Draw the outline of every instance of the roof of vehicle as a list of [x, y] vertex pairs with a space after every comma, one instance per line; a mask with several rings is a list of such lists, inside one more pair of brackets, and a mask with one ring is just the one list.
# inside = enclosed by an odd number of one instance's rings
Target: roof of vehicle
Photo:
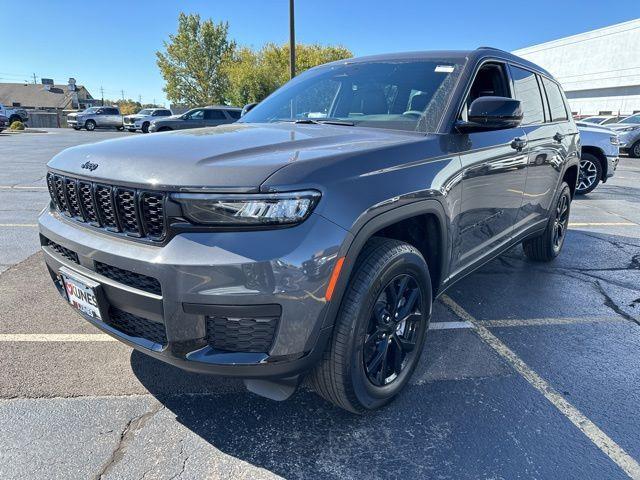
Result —
[[349, 63], [369, 62], [421, 60], [449, 58], [455, 60], [469, 59], [475, 63], [485, 58], [495, 58], [520, 64], [551, 78], [554, 78], [547, 70], [527, 60], [517, 56], [509, 52], [496, 48], [483, 46], [473, 50], [444, 50], [422, 51], [392, 53], [358, 57], [332, 62], [332, 64]]
[[208, 109], [216, 109], [235, 110], [242, 110], [242, 107], [229, 106], [225, 105], [209, 105], [201, 108]]

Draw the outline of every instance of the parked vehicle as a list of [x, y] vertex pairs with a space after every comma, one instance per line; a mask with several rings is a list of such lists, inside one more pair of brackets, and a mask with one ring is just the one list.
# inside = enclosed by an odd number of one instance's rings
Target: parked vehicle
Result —
[[91, 107], [81, 112], [67, 115], [67, 125], [76, 130], [83, 128], [89, 131], [93, 131], [97, 128], [115, 128], [119, 130], [123, 130], [123, 120], [118, 107], [114, 106], [109, 107], [103, 106], [98, 107]]
[[578, 129], [580, 133], [581, 147], [581, 153], [580, 168], [576, 190], [576, 194], [587, 194], [594, 190], [601, 181], [606, 182], [608, 178], [613, 177], [619, 161], [619, 141], [618, 136], [613, 130], [594, 125], [585, 127], [580, 123]]
[[169, 117], [173, 115], [170, 109], [163, 108], [149, 108], [140, 110], [137, 114], [133, 115], [123, 116], [123, 126], [131, 132], [135, 132], [136, 130], [140, 130], [144, 133], [148, 133], [151, 122], [161, 117]]
[[624, 118], [620, 123], [607, 126], [611, 128], [619, 135], [620, 145], [620, 149], [625, 152], [631, 157], [636, 158], [640, 158], [640, 114], [639, 114]]
[[341, 61], [313, 68], [294, 78], [231, 125], [159, 135], [129, 137], [67, 149], [49, 161], [47, 179], [52, 204], [38, 218], [42, 244], [51, 278], [63, 296], [92, 324], [138, 350], [186, 370], [241, 377], [251, 391], [278, 400], [287, 398], [307, 371], [317, 393], [348, 411], [361, 412], [385, 405], [407, 384], [423, 350], [434, 298], [475, 269], [520, 242], [530, 260], [551, 262], [563, 248], [578, 174], [579, 136], [560, 86], [544, 69], [506, 52], [483, 47], [475, 51], [392, 54]]
[[0, 115], [0, 132], [4, 130], [10, 126], [9, 121], [9, 120], [6, 116], [2, 115]]
[[29, 119], [27, 111], [25, 109], [18, 107], [6, 107], [0, 103], [0, 115], [5, 116], [8, 120], [10, 126], [14, 121], [19, 121], [25, 124]]
[[148, 131], [153, 132], [158, 132], [183, 129], [198, 128], [221, 125], [236, 122], [240, 117], [242, 108], [223, 106], [207, 106], [209, 107], [194, 108], [181, 115], [172, 116], [152, 121]]
[[619, 116], [605, 115], [601, 116], [594, 116], [583, 118], [579, 121], [598, 125], [605, 125], [614, 124], [620, 121], [625, 117], [618, 115]]

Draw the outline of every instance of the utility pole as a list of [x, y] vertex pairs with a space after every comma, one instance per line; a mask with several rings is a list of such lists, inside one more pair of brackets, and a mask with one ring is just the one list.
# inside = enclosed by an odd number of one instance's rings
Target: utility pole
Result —
[[122, 99], [124, 102], [125, 98], [124, 90], [121, 90]]
[[139, 102], [141, 106], [142, 104], [142, 98], [140, 94], [139, 93], [138, 100], [138, 104]]
[[153, 106], [156, 107], [156, 100], [157, 99], [153, 98]]
[[104, 106], [104, 91], [103, 86], [100, 87], [101, 99], [101, 106]]
[[36, 84], [37, 82], [36, 75], [37, 74], [33, 73], [33, 84]]
[[290, 78], [293, 78], [295, 75], [295, 32], [294, 9], [294, 0], [289, 0], [289, 14], [290, 46]]

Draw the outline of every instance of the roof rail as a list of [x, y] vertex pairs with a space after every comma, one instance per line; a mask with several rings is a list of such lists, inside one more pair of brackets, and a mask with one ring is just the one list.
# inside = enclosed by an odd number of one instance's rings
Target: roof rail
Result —
[[481, 46], [476, 49], [478, 50], [485, 49], [498, 51], [506, 53], [509, 53], [499, 48], [488, 46]]

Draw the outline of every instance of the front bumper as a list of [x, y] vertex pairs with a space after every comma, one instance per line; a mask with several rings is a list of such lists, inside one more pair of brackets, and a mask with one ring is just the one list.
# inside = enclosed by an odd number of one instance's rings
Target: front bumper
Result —
[[[292, 228], [270, 231], [185, 233], [176, 236], [164, 246], [149, 245], [87, 229], [47, 209], [38, 219], [47, 267], [60, 293], [65, 296], [57, 277], [62, 266], [100, 284], [102, 321], [86, 317], [94, 325], [140, 351], [186, 370], [247, 378], [282, 378], [291, 376], [310, 368], [319, 358], [331, 333], [331, 327], [322, 328], [328, 308], [324, 295], [339, 247], [349, 235], [345, 230], [317, 215], [312, 215], [302, 224]], [[234, 351], [217, 348], [214, 342], [219, 330], [212, 330], [239, 320], [278, 319], [267, 351]], [[143, 320], [150, 326], [162, 329], [166, 336], [165, 341], [157, 341], [122, 328], [110, 321], [115, 312], [122, 312], [135, 321]], [[100, 263], [136, 275], [157, 279], [162, 291], [154, 293], [110, 275], [98, 273]], [[241, 341], [252, 335], [245, 330], [235, 339]]]
[[614, 176], [615, 171], [617, 168], [619, 161], [619, 156], [615, 155], [617, 156], [607, 156], [608, 167], [607, 170], [607, 178]]

